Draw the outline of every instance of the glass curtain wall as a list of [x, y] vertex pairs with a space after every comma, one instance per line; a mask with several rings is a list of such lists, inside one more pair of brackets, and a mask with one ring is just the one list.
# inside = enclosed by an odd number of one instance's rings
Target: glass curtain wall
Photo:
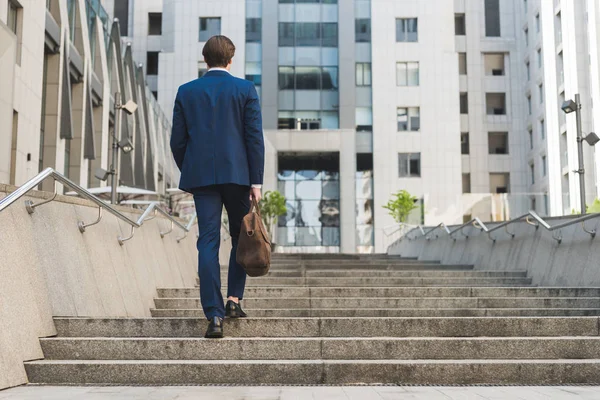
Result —
[[245, 78], [254, 83], [260, 99], [262, 84], [262, 0], [246, 0], [246, 53]]
[[339, 173], [339, 153], [326, 153], [328, 154], [288, 155], [283, 154], [279, 156], [278, 189], [286, 199], [287, 215], [279, 218], [277, 244], [286, 247], [336, 247], [339, 251], [340, 241], [340, 196]]
[[279, 9], [278, 43], [279, 51], [279, 106], [278, 125], [279, 129], [339, 129], [338, 40], [338, 6], [336, 0], [279, 0]]

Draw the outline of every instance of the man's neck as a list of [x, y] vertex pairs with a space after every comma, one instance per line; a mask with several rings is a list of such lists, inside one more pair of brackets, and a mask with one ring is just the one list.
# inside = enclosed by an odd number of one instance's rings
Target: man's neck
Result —
[[229, 69], [222, 67], [213, 67], [208, 70], [210, 71], [224, 71], [230, 73]]

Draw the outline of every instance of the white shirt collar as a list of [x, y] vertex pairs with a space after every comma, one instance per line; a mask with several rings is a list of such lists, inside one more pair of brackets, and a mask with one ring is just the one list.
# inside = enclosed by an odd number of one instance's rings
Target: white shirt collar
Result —
[[210, 68], [208, 71], [208, 72], [213, 71], [222, 71], [226, 72], [230, 74], [230, 73], [226, 68], [218, 67], [213, 67], [215, 68]]

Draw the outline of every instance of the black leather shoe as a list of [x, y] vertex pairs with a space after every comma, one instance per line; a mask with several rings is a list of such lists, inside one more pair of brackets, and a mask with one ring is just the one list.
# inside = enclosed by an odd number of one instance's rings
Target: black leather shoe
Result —
[[205, 338], [223, 338], [223, 319], [219, 317], [215, 316], [210, 320], [208, 328], [205, 335]]
[[226, 305], [226, 317], [230, 318], [234, 318], [247, 317], [247, 315], [243, 310], [239, 304], [231, 300], [229, 300]]

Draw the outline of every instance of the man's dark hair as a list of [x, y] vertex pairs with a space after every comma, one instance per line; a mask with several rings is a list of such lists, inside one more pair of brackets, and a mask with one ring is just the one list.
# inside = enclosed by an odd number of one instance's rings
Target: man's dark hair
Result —
[[222, 35], [217, 35], [211, 37], [206, 43], [203, 48], [202, 53], [208, 66], [212, 68], [217, 67], [225, 67], [229, 64], [235, 53], [235, 46], [231, 40], [227, 37]]

